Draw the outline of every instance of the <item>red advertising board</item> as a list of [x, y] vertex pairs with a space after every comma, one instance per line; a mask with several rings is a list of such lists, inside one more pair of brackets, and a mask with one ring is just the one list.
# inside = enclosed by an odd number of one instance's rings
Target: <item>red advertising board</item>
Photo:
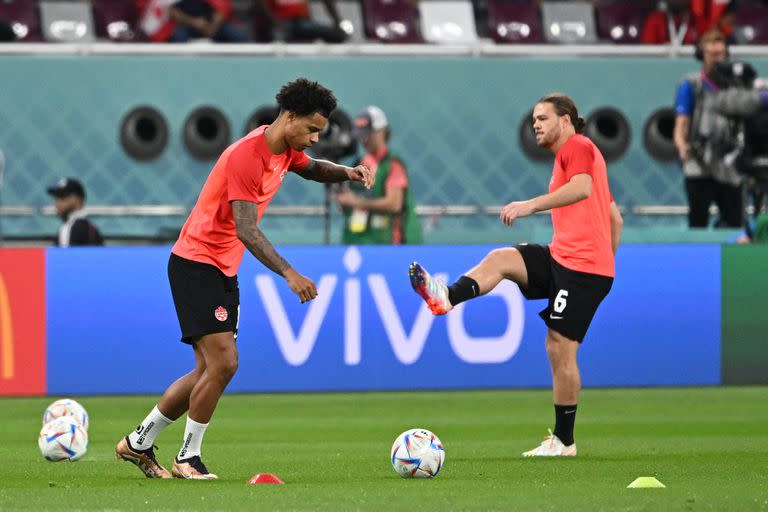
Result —
[[0, 249], [0, 396], [43, 395], [46, 390], [46, 309], [45, 282], [45, 249]]

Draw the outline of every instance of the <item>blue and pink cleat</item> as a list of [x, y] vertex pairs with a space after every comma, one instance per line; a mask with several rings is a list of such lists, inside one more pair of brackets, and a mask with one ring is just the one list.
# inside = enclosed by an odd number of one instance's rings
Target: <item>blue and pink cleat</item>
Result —
[[413, 288], [426, 302], [429, 308], [434, 315], [443, 315], [450, 311], [453, 307], [450, 302], [448, 288], [444, 283], [431, 277], [429, 273], [420, 265], [414, 261], [409, 268], [409, 275], [411, 284]]

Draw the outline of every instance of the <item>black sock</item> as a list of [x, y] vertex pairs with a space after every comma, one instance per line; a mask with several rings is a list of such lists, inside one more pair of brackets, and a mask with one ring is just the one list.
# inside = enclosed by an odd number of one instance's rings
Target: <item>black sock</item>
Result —
[[473, 279], [466, 276], [461, 276], [456, 282], [448, 287], [449, 293], [449, 300], [451, 305], [455, 306], [464, 301], [477, 297], [479, 294], [479, 284]]
[[564, 445], [569, 446], [574, 443], [574, 429], [577, 405], [555, 405], [556, 420], [554, 434], [556, 436], [562, 441]]

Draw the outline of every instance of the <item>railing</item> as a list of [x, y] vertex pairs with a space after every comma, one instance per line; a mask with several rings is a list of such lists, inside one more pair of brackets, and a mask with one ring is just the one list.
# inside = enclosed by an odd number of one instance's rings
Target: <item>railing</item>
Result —
[[[87, 207], [87, 214], [94, 217], [148, 217], [185, 216], [189, 214], [190, 208], [179, 205], [96, 205]], [[500, 214], [503, 205], [478, 206], [474, 205], [416, 205], [415, 210], [418, 215], [427, 217], [432, 216], [462, 216], [483, 215], [496, 216]], [[640, 216], [684, 216], [688, 214], [688, 205], [636, 205], [629, 208], [619, 206], [620, 212]], [[325, 205], [274, 205], [269, 207], [269, 215], [287, 217], [293, 216], [301, 217], [324, 216], [327, 212]], [[33, 206], [0, 206], [0, 217], [27, 217], [39, 215], [48, 216], [56, 216], [54, 206], [46, 206], [38, 208]], [[710, 213], [714, 214], [718, 212], [717, 207], [713, 205], [710, 209]], [[746, 210], [748, 214], [754, 213], [754, 209], [750, 205]], [[549, 212], [537, 212], [543, 215]]]
[[[119, 55], [217, 55], [240, 56], [349, 56], [353, 57], [398, 56], [467, 56], [490, 57], [527, 57], [534, 56], [559, 57], [582, 56], [623, 57], [693, 57], [694, 50], [692, 46], [662, 45], [620, 45], [604, 44], [582, 45], [508, 45], [496, 44], [489, 40], [482, 40], [475, 43], [458, 45], [407, 44], [350, 43], [335, 45], [322, 43], [300, 44], [279, 42], [264, 44], [219, 44], [206, 41], [177, 44], [167, 43], [158, 44], [144, 43], [16, 43], [0, 45], [0, 55], [28, 55], [33, 54], [90, 56]], [[736, 57], [768, 57], [768, 46], [744, 45], [730, 47], [731, 54]]]

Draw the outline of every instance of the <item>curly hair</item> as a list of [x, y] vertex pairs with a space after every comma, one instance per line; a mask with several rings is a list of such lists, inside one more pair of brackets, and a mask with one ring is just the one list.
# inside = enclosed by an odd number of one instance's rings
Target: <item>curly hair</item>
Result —
[[551, 103], [554, 107], [556, 114], [560, 117], [567, 115], [570, 117], [573, 127], [574, 126], [576, 133], [583, 133], [586, 124], [584, 119], [578, 116], [578, 110], [573, 100], [568, 96], [562, 93], [551, 93], [541, 98], [537, 103]]
[[315, 113], [320, 113], [324, 117], [328, 118], [337, 105], [336, 99], [332, 91], [315, 82], [302, 77], [292, 81], [283, 86], [275, 97], [281, 110], [293, 112], [299, 116], [309, 116]]

